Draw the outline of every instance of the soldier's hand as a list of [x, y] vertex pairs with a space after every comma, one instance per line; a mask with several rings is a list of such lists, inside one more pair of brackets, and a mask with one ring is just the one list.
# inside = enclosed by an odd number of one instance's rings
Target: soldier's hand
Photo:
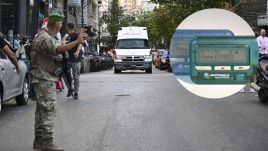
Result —
[[81, 28], [80, 33], [77, 39], [80, 43], [85, 39], [86, 39], [88, 35], [85, 33], [86, 29], [82, 29]]

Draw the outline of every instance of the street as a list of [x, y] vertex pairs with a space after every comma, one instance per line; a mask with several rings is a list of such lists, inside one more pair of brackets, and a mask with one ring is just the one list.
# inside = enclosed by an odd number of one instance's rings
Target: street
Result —
[[[58, 91], [57, 95], [58, 101], [58, 117], [56, 121], [56, 141], [58, 145], [66, 149], [66, 151], [267, 151], [268, 147], [268, 105], [259, 103], [256, 93], [237, 93], [234, 95], [223, 99], [213, 100], [201, 98], [192, 94], [179, 85], [172, 73], [170, 73], [153, 68], [153, 74], [147, 74], [142, 71], [134, 71], [124, 72], [120, 74], [114, 74], [112, 70], [81, 74], [80, 79], [80, 87], [79, 100], [74, 100], [66, 97], [67, 92], [66, 87], [63, 92]], [[35, 101], [30, 101], [28, 105], [24, 106], [17, 106], [13, 99], [3, 105], [0, 117], [0, 151], [28, 151], [33, 150], [32, 145], [34, 137], [34, 123]]]

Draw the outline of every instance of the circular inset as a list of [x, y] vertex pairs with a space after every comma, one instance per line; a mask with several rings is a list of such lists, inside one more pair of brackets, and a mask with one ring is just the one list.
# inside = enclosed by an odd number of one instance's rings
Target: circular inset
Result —
[[[202, 84], [197, 84], [193, 82], [190, 76], [194, 70], [189, 70], [193, 68], [193, 64], [191, 68], [190, 59], [197, 56], [190, 56], [190, 52], [196, 51], [201, 53], [199, 49], [194, 50], [194, 46], [195, 47], [202, 48], [198, 45], [194, 45], [193, 42], [195, 39], [197, 44], [201, 44], [201, 40], [206, 44], [207, 41], [211, 42], [211, 39], [213, 42], [213, 37], [220, 37], [214, 39], [222, 39], [228, 42], [232, 41], [231, 39], [234, 37], [246, 36], [252, 39], [255, 35], [253, 31], [246, 21], [237, 15], [229, 11], [222, 9], [206, 9], [197, 12], [191, 15], [184, 20], [178, 27], [174, 33], [171, 41], [170, 48], [170, 58], [174, 74], [176, 78], [182, 86], [192, 93], [199, 96], [207, 98], [221, 98], [229, 96], [237, 92], [245, 86], [245, 84], [241, 82], [224, 84], [207, 84], [206, 81]], [[243, 79], [244, 76], [241, 74], [235, 75], [235, 76], [228, 74], [228, 70], [236, 70], [248, 69], [248, 67], [243, 65], [242, 63], [234, 62], [238, 65], [236, 67], [232, 66], [227, 63], [219, 66], [214, 66], [210, 61], [207, 65], [203, 62], [202, 66], [194, 66], [198, 71], [203, 71], [202, 76], [203, 80], [214, 78], [226, 78], [226, 77], [239, 79]], [[217, 53], [222, 53], [224, 56], [228, 48], [224, 47], [225, 42], [223, 42], [218, 45], [217, 49]], [[240, 47], [234, 48], [230, 47], [230, 53], [237, 53], [238, 55], [232, 58], [239, 60], [239, 55], [245, 55], [239, 51]], [[200, 57], [199, 60], [204, 61], [210, 60], [206, 58], [213, 56], [211, 51], [205, 51], [201, 54], [205, 54], [205, 57]], [[257, 52], [251, 54], [254, 59], [257, 60]], [[218, 74], [213, 74], [209, 72], [214, 70], [219, 70]], [[215, 53], [216, 46], [214, 50], [213, 48], [213, 53]], [[233, 60], [231, 60], [227, 58], [229, 62]], [[238, 45], [241, 40], [240, 40], [236, 45]], [[207, 36], [212, 38], [207, 38]], [[253, 70], [252, 67], [249, 68]], [[193, 48], [190, 48], [191, 45]]]

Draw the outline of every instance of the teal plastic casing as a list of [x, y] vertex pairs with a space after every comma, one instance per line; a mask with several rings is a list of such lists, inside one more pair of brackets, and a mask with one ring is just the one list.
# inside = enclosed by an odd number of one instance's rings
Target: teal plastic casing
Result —
[[197, 84], [244, 84], [248, 83], [250, 79], [255, 72], [255, 69], [258, 62], [258, 45], [255, 36], [235, 36], [231, 37], [215, 36], [211, 36], [209, 37], [195, 37], [190, 43], [190, 76], [192, 81]]

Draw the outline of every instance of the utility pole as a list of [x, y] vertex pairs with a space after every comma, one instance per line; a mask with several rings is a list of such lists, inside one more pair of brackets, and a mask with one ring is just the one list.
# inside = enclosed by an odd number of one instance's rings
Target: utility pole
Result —
[[32, 26], [31, 39], [33, 40], [38, 31], [38, 22], [39, 8], [39, 0], [34, 0], [33, 8], [32, 19]]
[[100, 22], [100, 7], [102, 3], [102, 1], [100, 0], [98, 0], [98, 38], [99, 50], [100, 48], [101, 41], [99, 40], [101, 40], [100, 35], [101, 37], [100, 33], [101, 34], [100, 28], [101, 30], [100, 25], [101, 25]]
[[67, 17], [68, 13], [67, 15], [68, 5], [67, 7], [68, 0], [64, 0], [63, 9], [64, 20], [63, 21], [63, 27], [61, 29], [61, 33], [63, 36], [66, 32], [66, 28], [65, 28], [67, 24], [68, 20], [67, 19], [68, 15]]
[[100, 39], [100, 33], [101, 35], [100, 26], [100, 13], [99, 8], [100, 10], [100, 5], [98, 3], [98, 38], [99, 48], [100, 46], [100, 42], [101, 44]]
[[84, 27], [83, 23], [84, 25], [84, 18], [83, 14], [84, 8], [84, 0], [81, 0], [81, 20], [82, 28]]

